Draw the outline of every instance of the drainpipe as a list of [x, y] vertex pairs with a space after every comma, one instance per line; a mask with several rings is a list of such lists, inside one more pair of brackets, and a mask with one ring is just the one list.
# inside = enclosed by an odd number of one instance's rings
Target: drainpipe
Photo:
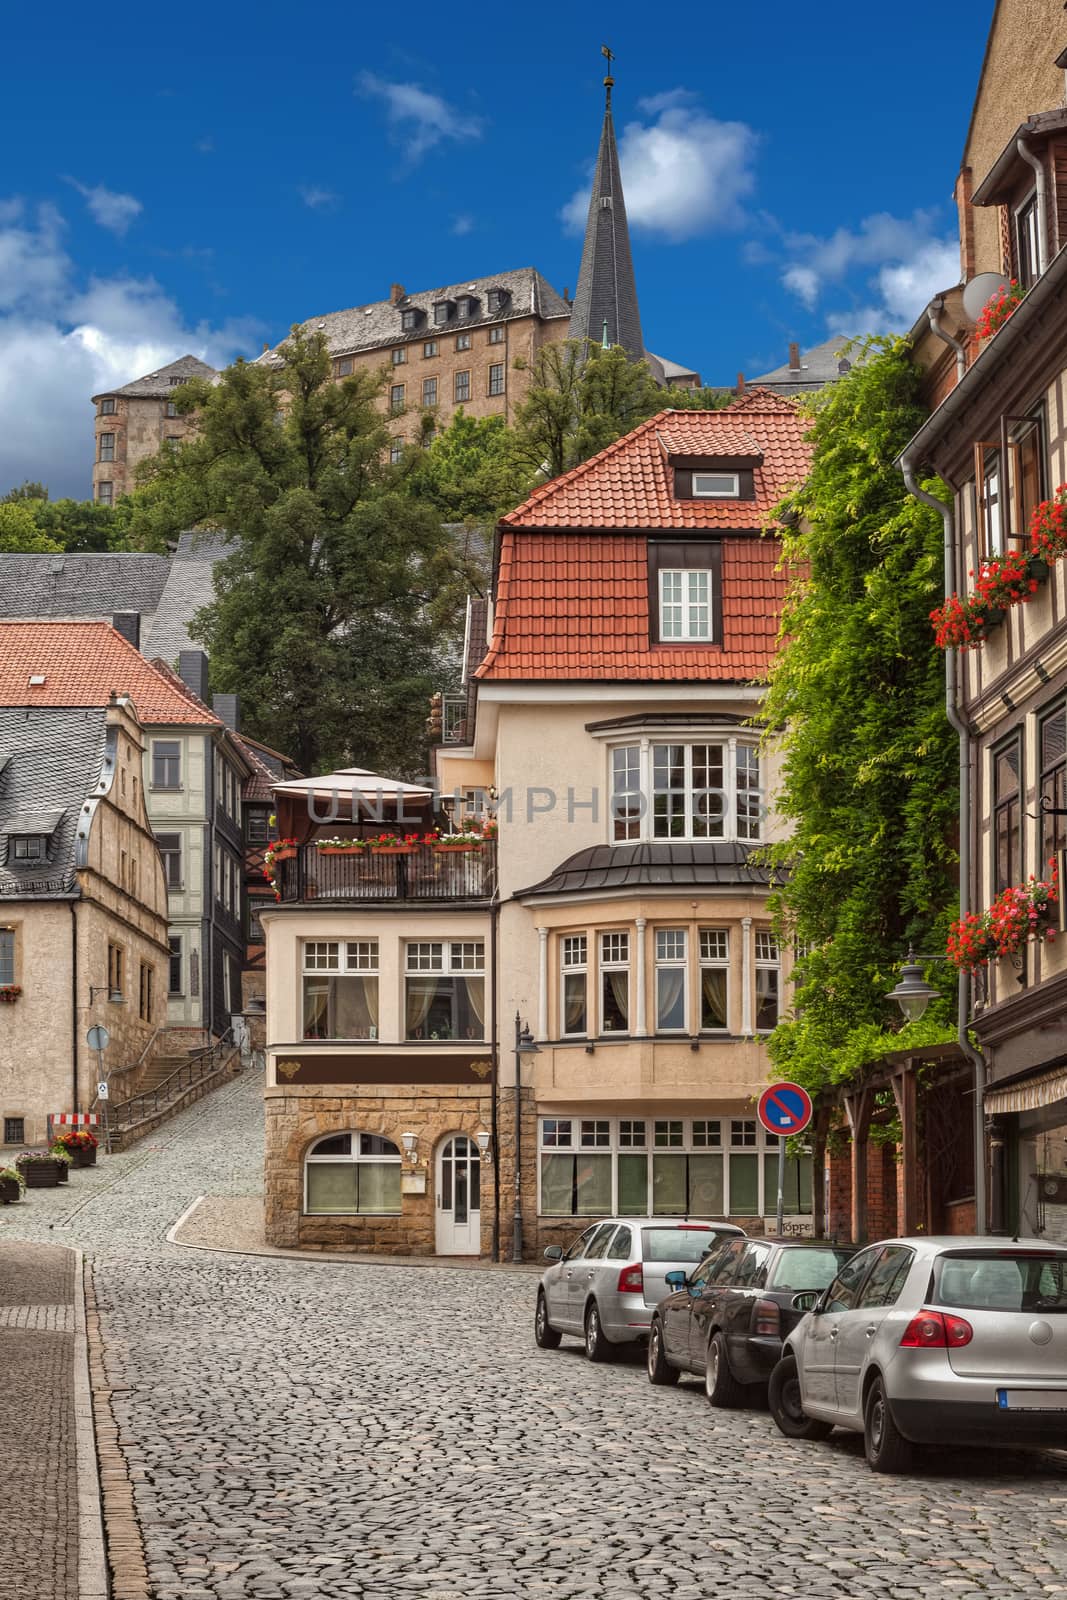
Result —
[[491, 928], [489, 1013], [491, 1020], [491, 1139], [493, 1182], [493, 1215], [491, 1249], [493, 1262], [500, 1260], [500, 1170], [498, 1129], [499, 1073], [498, 986], [499, 940], [499, 901], [495, 900], [490, 910]]
[[71, 1031], [72, 1067], [72, 1111], [77, 1112], [79, 1108], [78, 1098], [79, 1088], [78, 1055], [78, 939], [76, 902], [70, 901], [71, 919], [71, 962], [72, 966], [71, 983]]
[[[960, 1050], [972, 1065], [975, 1091], [974, 1134], [976, 1233], [984, 1236], [988, 1231], [985, 1139], [984, 1132], [984, 1094], [986, 1083], [986, 1062], [969, 1040], [968, 1031], [971, 997], [971, 977], [962, 971], [959, 977], [958, 996], [957, 1040]], [[958, 661], [955, 649], [946, 652], [946, 715], [959, 740], [960, 843], [959, 854], [959, 905], [961, 918], [970, 911], [970, 876], [971, 742], [969, 730], [960, 717], [957, 708]], [[899, 461], [907, 490], [919, 501], [937, 511], [943, 520], [944, 540], [944, 585], [946, 597], [955, 590], [955, 532], [953, 508], [921, 487], [915, 479], [915, 465], [906, 451]]]
[[1038, 275], [1045, 273], [1048, 261], [1048, 242], [1046, 196], [1046, 178], [1044, 164], [1031, 150], [1024, 137], [1020, 136], [1017, 140], [1017, 150], [1020, 156], [1035, 171], [1035, 191], [1038, 226]]
[[930, 327], [936, 335], [951, 346], [956, 353], [957, 382], [963, 378], [967, 369], [966, 347], [941, 326], [940, 318], [944, 308], [944, 300], [942, 296], [937, 296], [927, 306], [927, 315]]

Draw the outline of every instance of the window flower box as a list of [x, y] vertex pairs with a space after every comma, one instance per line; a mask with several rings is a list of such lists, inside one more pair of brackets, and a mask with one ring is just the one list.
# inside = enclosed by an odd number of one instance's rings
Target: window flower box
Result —
[[20, 996], [22, 992], [21, 986], [12, 984], [0, 986], [0, 1003], [13, 1004]]
[[1059, 894], [1057, 867], [1053, 858], [1049, 878], [1040, 880], [1031, 876], [1025, 884], [1012, 886], [1001, 892], [987, 911], [970, 914], [952, 924], [947, 943], [947, 959], [960, 971], [975, 972], [995, 960], [1016, 955], [1030, 942], [1053, 942], [1057, 934], [1050, 924]]
[[1008, 610], [1016, 604], [1028, 602], [1049, 575], [1049, 564], [1044, 554], [1014, 550], [1005, 555], [992, 558], [970, 575], [975, 578], [975, 591], [963, 596], [956, 594], [948, 596], [942, 605], [929, 613], [938, 648], [977, 649], [992, 630], [1002, 623]]
[[319, 853], [326, 856], [347, 856], [360, 855], [366, 853], [367, 847], [366, 841], [361, 839], [352, 839], [334, 838], [316, 840], [315, 845]]
[[1011, 279], [1008, 284], [998, 289], [982, 309], [976, 322], [975, 333], [979, 339], [984, 340], [993, 336], [1008, 320], [1025, 297], [1027, 290], [1020, 288], [1017, 279]]
[[414, 855], [423, 843], [430, 842], [434, 836], [411, 833], [402, 836], [391, 833], [384, 833], [368, 840], [370, 851], [376, 855]]

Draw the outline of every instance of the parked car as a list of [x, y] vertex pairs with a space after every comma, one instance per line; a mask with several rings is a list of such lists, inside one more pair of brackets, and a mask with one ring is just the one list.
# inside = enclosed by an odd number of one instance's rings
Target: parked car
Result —
[[558, 1245], [549, 1246], [543, 1254], [553, 1264], [543, 1273], [538, 1289], [535, 1319], [535, 1341], [542, 1349], [557, 1349], [564, 1333], [583, 1338], [588, 1358], [596, 1362], [609, 1359], [615, 1346], [646, 1338], [653, 1309], [666, 1292], [666, 1275], [673, 1270], [689, 1270], [724, 1237], [744, 1236], [742, 1229], [723, 1221], [612, 1217], [590, 1225], [565, 1251]]
[[1062, 1445], [1067, 1424], [1067, 1250], [1038, 1240], [1007, 1241], [955, 1237], [951, 1238], [899, 1238], [868, 1247], [850, 1259], [788, 1339], [769, 1386], [771, 1410], [781, 1431], [792, 1438], [824, 1439], [835, 1425], [864, 1433], [867, 1461], [876, 1472], [905, 1471], [914, 1443], [985, 1443]]
[[740, 1402], [751, 1388], [764, 1388], [782, 1353], [782, 1340], [802, 1318], [813, 1294], [826, 1288], [855, 1248], [813, 1240], [741, 1239], [727, 1240], [688, 1275], [678, 1271], [666, 1275], [672, 1291], [656, 1308], [650, 1326], [647, 1360], [648, 1380], [657, 1385], [676, 1383], [682, 1371], [704, 1376], [707, 1396], [712, 1405], [727, 1406]]

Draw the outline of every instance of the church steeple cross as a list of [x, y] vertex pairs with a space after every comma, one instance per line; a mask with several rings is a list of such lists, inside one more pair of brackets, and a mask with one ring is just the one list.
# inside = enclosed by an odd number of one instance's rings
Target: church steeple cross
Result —
[[612, 75], [612, 64], [615, 58], [614, 52], [605, 44], [601, 47], [601, 52], [608, 62], [608, 74], [603, 80], [606, 91], [606, 107], [610, 112], [611, 102], [611, 94], [615, 79]]

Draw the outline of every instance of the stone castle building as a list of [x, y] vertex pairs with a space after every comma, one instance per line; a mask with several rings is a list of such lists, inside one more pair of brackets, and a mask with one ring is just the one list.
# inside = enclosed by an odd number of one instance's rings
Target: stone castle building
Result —
[[191, 417], [178, 415], [172, 391], [193, 377], [215, 378], [215, 369], [188, 353], [163, 368], [118, 388], [92, 396], [95, 410], [95, 443], [92, 482], [92, 500], [108, 506], [135, 487], [134, 470], [139, 462], [183, 441], [195, 425]]

